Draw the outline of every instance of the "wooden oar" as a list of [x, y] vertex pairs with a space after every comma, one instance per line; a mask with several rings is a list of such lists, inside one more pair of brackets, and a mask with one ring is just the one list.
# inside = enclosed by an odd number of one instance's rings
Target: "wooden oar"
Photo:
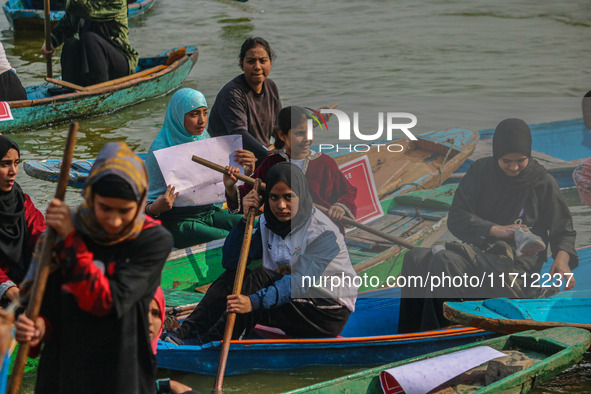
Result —
[[[40, 256], [32, 288], [30, 300], [25, 313], [28, 318], [35, 322], [38, 318], [47, 281], [51, 268], [51, 257], [57, 234], [54, 229], [48, 228], [47, 233], [41, 248]], [[78, 127], [78, 123], [71, 123], [65, 149], [63, 155], [58, 184], [56, 188], [55, 198], [63, 200], [65, 196], [66, 188], [68, 184], [70, 168], [73, 155]], [[30, 342], [21, 344], [19, 348], [15, 362], [7, 393], [12, 394], [17, 394], [19, 391], [30, 347]]]
[[[247, 214], [246, 225], [242, 246], [234, 281], [233, 294], [241, 294], [242, 286], [248, 258], [254, 223], [255, 214], [258, 209], [251, 208]], [[235, 323], [236, 317], [236, 313], [228, 313], [223, 341], [219, 364], [218, 367], [214, 389], [214, 392], [221, 393], [230, 344]], [[254, 188], [258, 190], [261, 181], [258, 179], [254, 181]]]
[[[416, 248], [417, 246], [399, 237], [394, 236], [360, 223], [347, 217], [343, 217], [340, 221], [345, 225], [354, 226], [375, 235], [383, 238], [389, 241], [409, 249]], [[222, 166], [197, 156], [193, 155], [192, 160], [209, 168], [224, 174], [226, 173], [226, 169]], [[240, 174], [235, 174], [236, 178], [249, 184], [253, 185], [255, 180], [253, 178]], [[327, 208], [314, 204], [315, 207], [325, 213], [329, 212]], [[260, 189], [265, 190], [266, 186], [265, 184], [261, 182]]]
[[[51, 37], [51, 33], [50, 8], [50, 0], [44, 0], [44, 19], [45, 41], [45, 46], [46, 50], [51, 50], [52, 46]], [[47, 60], [46, 58], [46, 62], [47, 76], [48, 78], [52, 78], [52, 61], [51, 54]]]

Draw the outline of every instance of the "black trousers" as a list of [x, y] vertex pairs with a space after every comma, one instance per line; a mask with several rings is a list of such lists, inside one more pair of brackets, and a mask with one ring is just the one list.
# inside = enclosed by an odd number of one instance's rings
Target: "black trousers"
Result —
[[[238, 314], [233, 333], [233, 339], [239, 339], [244, 332], [244, 337], [248, 336], [256, 324], [261, 324], [282, 329], [288, 335], [300, 338], [328, 338], [338, 336], [343, 329], [350, 315], [350, 310], [331, 299], [294, 299], [287, 304], [269, 309], [259, 309], [246, 314]], [[226, 271], [211, 285], [204, 297], [192, 313], [175, 332], [182, 339], [190, 338], [198, 335], [206, 342], [223, 339], [227, 316], [226, 309], [226, 296], [232, 293], [235, 271]], [[252, 270], [247, 270], [242, 289], [242, 294], [248, 295], [271, 285], [276, 281], [282, 278], [281, 274], [263, 267], [259, 267]]]
[[13, 71], [8, 70], [0, 75], [0, 101], [4, 101], [27, 100], [27, 95], [25, 89], [17, 75]]
[[61, 56], [62, 76], [63, 80], [82, 86], [87, 86], [107, 81], [129, 75], [129, 67], [127, 59], [122, 52], [109, 41], [105, 39], [98, 34], [91, 31], [80, 32], [80, 39], [72, 37], [67, 39], [64, 43]]

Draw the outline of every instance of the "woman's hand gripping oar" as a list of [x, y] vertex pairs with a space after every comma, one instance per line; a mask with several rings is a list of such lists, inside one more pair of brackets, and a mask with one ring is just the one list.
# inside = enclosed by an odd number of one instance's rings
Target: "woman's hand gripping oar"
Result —
[[[357, 227], [370, 233], [376, 235], [396, 244], [409, 249], [416, 248], [417, 246], [399, 237], [394, 236], [360, 223], [352, 219], [344, 217], [340, 220], [344, 225]], [[193, 155], [192, 160], [209, 168], [224, 174], [227, 172], [224, 167], [197, 156]], [[234, 175], [237, 179], [249, 184], [253, 185], [255, 181], [253, 178], [238, 173]], [[329, 210], [327, 208], [314, 204], [315, 207], [326, 214]], [[261, 182], [260, 190], [265, 190], [265, 184]]]
[[[31, 293], [31, 297], [25, 313], [28, 318], [34, 322], [36, 321], [39, 315], [48, 277], [51, 270], [51, 257], [57, 234], [51, 227], [48, 227], [42, 244], [39, 258]], [[63, 200], [65, 196], [66, 188], [68, 184], [70, 170], [78, 127], [78, 123], [71, 123], [63, 156], [58, 183], [56, 189], [55, 198]], [[15, 362], [7, 393], [12, 394], [17, 394], [19, 391], [30, 347], [30, 342], [25, 342], [20, 345]]]
[[[240, 256], [234, 282], [233, 294], [240, 294], [241, 292], [244, 276], [246, 268], [254, 224], [254, 220], [257, 209], [251, 206], [246, 218], [246, 226]], [[221, 393], [222, 389], [224, 375], [229, 352], [229, 349], [236, 318], [236, 313], [228, 313], [219, 364], [214, 388], [214, 392]], [[258, 191], [261, 183], [260, 179], [255, 179], [253, 188]]]

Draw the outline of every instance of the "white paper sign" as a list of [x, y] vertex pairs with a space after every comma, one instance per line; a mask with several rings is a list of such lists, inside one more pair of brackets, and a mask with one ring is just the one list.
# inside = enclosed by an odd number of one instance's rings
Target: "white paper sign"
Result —
[[505, 354], [490, 347], [486, 346], [479, 346], [477, 347], [468, 349], [408, 364], [382, 371], [380, 375], [380, 379], [383, 391], [388, 394], [398, 393], [403, 391], [407, 394], [425, 394], [444, 383], [467, 371], [493, 359], [506, 356]]
[[241, 173], [243, 173], [242, 167], [232, 160], [229, 163], [229, 158], [233, 158], [235, 149], [242, 149], [242, 135], [229, 135], [196, 141], [154, 151], [155, 156], [165, 180], [166, 184], [175, 186], [175, 190], [179, 195], [174, 203], [174, 207], [193, 206], [202, 205], [225, 201], [223, 175], [202, 165], [192, 161], [192, 156], [195, 155], [222, 166], [231, 165], [241, 168]]

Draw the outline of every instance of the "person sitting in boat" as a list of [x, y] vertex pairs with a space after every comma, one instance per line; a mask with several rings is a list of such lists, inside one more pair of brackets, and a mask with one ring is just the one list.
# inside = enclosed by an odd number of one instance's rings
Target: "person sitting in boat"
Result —
[[[206, 128], [208, 110], [205, 98], [201, 92], [188, 88], [183, 88], [174, 93], [170, 101], [162, 128], [149, 149], [146, 161], [150, 182], [148, 199], [149, 203], [146, 207], [146, 213], [161, 220], [164, 226], [172, 233], [175, 247], [180, 248], [224, 238], [240, 219], [238, 215], [232, 215], [227, 211], [212, 205], [181, 207], [172, 207], [177, 196], [174, 185], [167, 185], [153, 152], [157, 150], [185, 143], [210, 138]], [[247, 173], [251, 174], [254, 168], [255, 158], [251, 152], [241, 149], [236, 151], [235, 158], [237, 162], [244, 166]]]
[[[355, 220], [356, 209], [355, 200], [357, 189], [351, 185], [339, 169], [334, 159], [327, 155], [310, 149], [313, 140], [307, 138], [307, 121], [309, 116], [303, 108], [295, 106], [282, 108], [278, 115], [275, 131], [275, 149], [284, 149], [267, 157], [254, 172], [253, 177], [265, 180], [271, 167], [279, 162], [288, 161], [296, 165], [305, 173], [313, 202], [329, 209], [328, 216], [338, 223], [345, 215]], [[235, 212], [240, 208], [242, 198], [252, 190], [252, 186], [247, 184], [236, 187], [236, 178], [234, 174], [238, 172], [238, 168], [227, 166], [228, 173], [224, 175], [224, 182], [228, 207]]]
[[[162, 332], [165, 319], [165, 299], [163, 291], [161, 287], [158, 287], [152, 300], [149, 305], [148, 321], [149, 323], [149, 332], [152, 350], [155, 356], [157, 352], [158, 341]], [[156, 380], [156, 394], [178, 394], [176, 393], [190, 394], [197, 393], [190, 387], [177, 381], [166, 378]]]
[[16, 285], [22, 281], [30, 265], [35, 244], [37, 240], [46, 227], [43, 215], [35, 206], [30, 197], [24, 193], [19, 185], [15, 180], [18, 173], [18, 166], [20, 162], [20, 151], [18, 145], [8, 137], [0, 135], [0, 269], [0, 305], [5, 306], [11, 301], [19, 299], [19, 287]]
[[[97, 393], [145, 393], [154, 392], [156, 365], [149, 339], [148, 308], [161, 279], [161, 272], [172, 245], [171, 235], [156, 221], [144, 214], [148, 183], [147, 171], [142, 160], [123, 143], [107, 143], [98, 155], [83, 189], [83, 202], [71, 212], [65, 203], [57, 199], [51, 201], [46, 214], [47, 225], [53, 228], [61, 239], [54, 249], [60, 267], [49, 276], [39, 319], [34, 322], [22, 313], [16, 323], [16, 340], [22, 343], [31, 341], [31, 356], [37, 354], [43, 342], [35, 392], [54, 393], [92, 392]], [[32, 263], [28, 278], [33, 277], [34, 267]]]
[[498, 123], [493, 138], [493, 156], [477, 160], [471, 166], [457, 188], [449, 213], [447, 225], [450, 232], [465, 243], [447, 242], [443, 250], [420, 248], [410, 250], [405, 254], [401, 276], [452, 278], [468, 276], [484, 278], [484, 283], [478, 285], [473, 281], [452, 288], [449, 284], [436, 287], [407, 286], [402, 288], [399, 332], [414, 332], [438, 328], [450, 324], [444, 317], [442, 311], [443, 301], [452, 299], [509, 297], [516, 298], [536, 298], [544, 280], [539, 274], [547, 256], [547, 244], [554, 260], [550, 273], [555, 281], [564, 285], [566, 290], [572, 289], [575, 283], [574, 277], [570, 278], [571, 270], [578, 266], [572, 217], [556, 181], [531, 155], [532, 138], [530, 128], [523, 120], [512, 118]]
[[15, 70], [11, 66], [6, 56], [4, 48], [0, 41], [0, 101], [7, 101], [26, 100], [27, 96], [26, 91], [17, 75]]
[[260, 163], [270, 153], [267, 148], [271, 143], [270, 139], [273, 129], [274, 121], [282, 106], [277, 87], [274, 81], [268, 78], [275, 56], [268, 42], [260, 37], [254, 37], [246, 40], [242, 45], [239, 56], [239, 64], [243, 72], [225, 85], [218, 94], [211, 110], [209, 129], [211, 136], [218, 136], [236, 134], [242, 134], [244, 147], [255, 154]]
[[[262, 258], [262, 266], [246, 271], [241, 295], [230, 295], [240, 253], [236, 245], [241, 245], [246, 225], [243, 219], [229, 234], [223, 247], [222, 265], [226, 270], [211, 286], [197, 307], [180, 326], [162, 337], [178, 344], [203, 343], [223, 338], [227, 312], [238, 313], [233, 335], [234, 339], [242, 336], [246, 330], [246, 337], [257, 323], [279, 328], [288, 335], [300, 338], [325, 338], [339, 336], [350, 315], [354, 311], [357, 289], [354, 284], [356, 275], [350, 260], [343, 236], [336, 225], [326, 216], [313, 206], [306, 179], [302, 171], [295, 165], [282, 161], [269, 170], [263, 202], [257, 192], [253, 190], [242, 199], [245, 213], [264, 204], [264, 212], [253, 234], [249, 254], [249, 261]], [[342, 278], [341, 285], [334, 288], [321, 285], [325, 278], [330, 282], [332, 277]]]
[[130, 45], [128, 35], [127, 4], [126, 0], [109, 0], [103, 1], [98, 4], [96, 0], [71, 0], [67, 2], [65, 14], [52, 31], [51, 36], [52, 47], [48, 50], [43, 43], [42, 52], [46, 58], [50, 58], [55, 48], [64, 44], [61, 55], [62, 80], [82, 86], [87, 86], [126, 76], [134, 73], [139, 59], [138, 54]]

